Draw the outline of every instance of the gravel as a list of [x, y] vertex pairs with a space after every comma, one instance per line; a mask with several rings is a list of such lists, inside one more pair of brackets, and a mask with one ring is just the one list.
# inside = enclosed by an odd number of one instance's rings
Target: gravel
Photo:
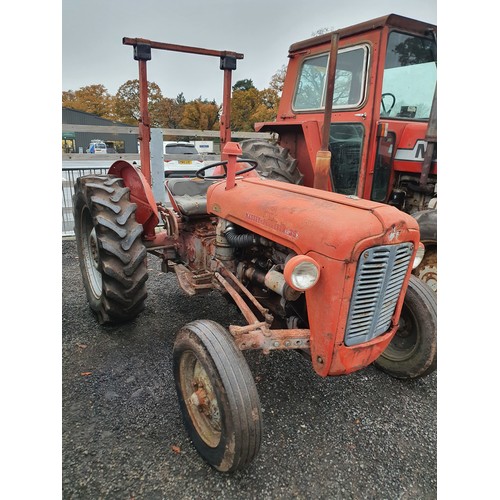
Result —
[[175, 333], [183, 324], [196, 319], [211, 319], [226, 326], [231, 323], [243, 324], [238, 310], [216, 293], [189, 298], [180, 292], [174, 275], [161, 273], [159, 259], [149, 257], [148, 296], [146, 310], [132, 323], [115, 327], [100, 327], [87, 305], [78, 265], [75, 242], [65, 239], [62, 244], [62, 495], [64, 499], [193, 499], [197, 498], [244, 499], [270, 498], [329, 499], [432, 499], [437, 497], [437, 476], [436, 373], [416, 381], [400, 381], [389, 377], [372, 366], [348, 376], [323, 379], [315, 374], [309, 362], [295, 352], [274, 352], [267, 356], [255, 351], [245, 354], [257, 385], [264, 416], [264, 434], [260, 454], [246, 470], [222, 475], [206, 464], [195, 451], [183, 426], [175, 392], [172, 370], [172, 347]]

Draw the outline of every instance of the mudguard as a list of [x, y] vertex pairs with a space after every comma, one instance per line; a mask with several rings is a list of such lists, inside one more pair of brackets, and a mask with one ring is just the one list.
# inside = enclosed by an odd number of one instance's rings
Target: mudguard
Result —
[[136, 221], [143, 226], [143, 238], [147, 240], [155, 238], [155, 229], [159, 221], [158, 211], [155, 199], [151, 188], [140, 170], [128, 162], [123, 160], [118, 160], [112, 164], [108, 172], [110, 175], [114, 175], [123, 179], [125, 186], [130, 189], [130, 200], [137, 205], [136, 217]]

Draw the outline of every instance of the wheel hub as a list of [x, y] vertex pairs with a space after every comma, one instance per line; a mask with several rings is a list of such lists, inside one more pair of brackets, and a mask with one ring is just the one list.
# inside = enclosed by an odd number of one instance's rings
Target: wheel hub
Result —
[[420, 269], [417, 275], [420, 279], [428, 285], [433, 291], [437, 293], [437, 266], [427, 265]]
[[193, 353], [189, 353], [184, 356], [181, 361], [181, 370], [182, 378], [181, 385], [184, 398], [191, 420], [198, 434], [208, 446], [216, 448], [220, 441], [222, 430], [222, 421], [218, 401], [209, 376], [203, 366]]

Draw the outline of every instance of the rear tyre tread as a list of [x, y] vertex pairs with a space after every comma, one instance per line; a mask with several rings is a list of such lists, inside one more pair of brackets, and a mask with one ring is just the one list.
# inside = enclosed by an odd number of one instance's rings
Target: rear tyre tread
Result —
[[276, 144], [261, 140], [250, 139], [245, 140], [240, 143], [243, 153], [241, 157], [254, 160], [258, 162], [257, 171], [261, 177], [272, 180], [276, 180], [294, 184], [302, 184], [303, 176], [298, 169], [297, 160], [290, 156], [288, 148], [283, 148]]
[[[88, 300], [93, 311], [97, 316], [100, 323], [104, 324], [128, 321], [136, 317], [144, 308], [147, 295], [146, 282], [148, 278], [146, 258], [147, 252], [140, 237], [143, 231], [142, 226], [135, 220], [136, 204], [129, 201], [130, 189], [124, 186], [123, 179], [106, 175], [101, 176], [89, 175], [78, 179], [75, 186], [74, 207], [75, 232], [81, 269]], [[89, 218], [94, 229], [98, 247], [99, 265], [98, 269], [102, 278], [102, 293], [98, 297], [92, 292], [89, 282], [87, 264], [84, 255], [84, 245], [88, 245], [82, 221], [84, 217]], [[87, 222], [87, 229], [91, 223]]]

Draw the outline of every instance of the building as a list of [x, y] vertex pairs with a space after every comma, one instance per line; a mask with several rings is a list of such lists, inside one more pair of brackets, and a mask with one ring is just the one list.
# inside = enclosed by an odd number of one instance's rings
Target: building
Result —
[[108, 147], [108, 152], [127, 153], [138, 153], [138, 135], [126, 133], [77, 132], [65, 130], [65, 124], [94, 126], [109, 126], [130, 128], [131, 125], [108, 120], [92, 114], [76, 110], [70, 108], [62, 107], [62, 153], [86, 153], [92, 140], [100, 139], [105, 142]]

